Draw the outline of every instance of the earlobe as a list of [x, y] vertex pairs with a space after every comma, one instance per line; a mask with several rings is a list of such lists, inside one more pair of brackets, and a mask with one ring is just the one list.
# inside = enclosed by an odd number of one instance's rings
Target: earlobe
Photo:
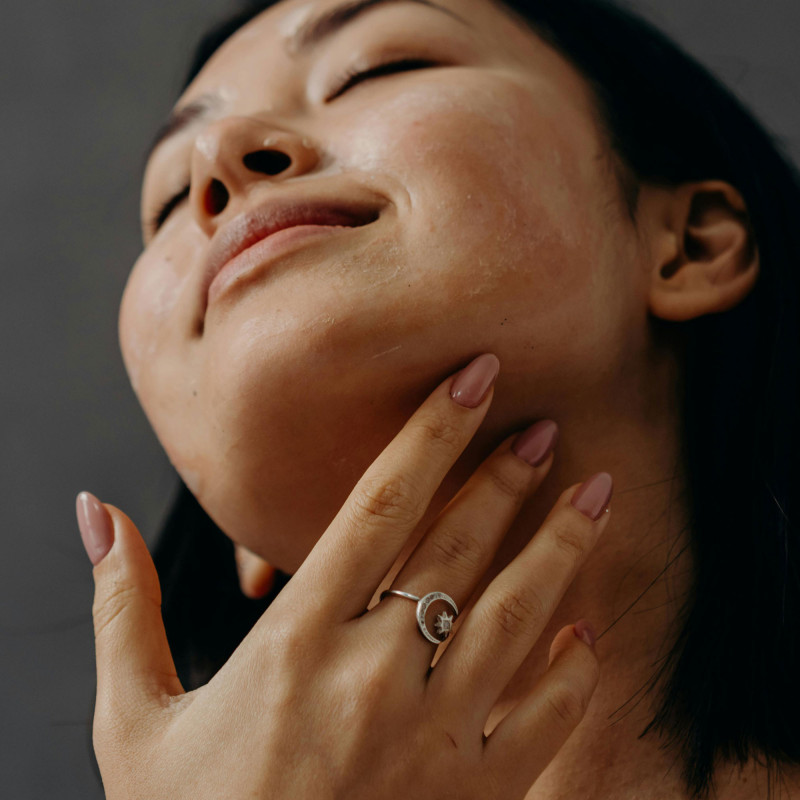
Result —
[[260, 557], [240, 545], [236, 544], [234, 548], [234, 553], [241, 592], [246, 596], [252, 599], [258, 599], [265, 596], [272, 587], [276, 572], [276, 568]]
[[722, 181], [705, 181], [697, 183], [684, 184], [665, 195], [660, 195], [668, 205], [667, 212], [658, 216], [664, 222], [653, 232], [656, 238], [672, 244], [653, 249], [654, 257], [648, 309], [653, 315], [667, 320], [682, 321], [709, 314], [723, 312], [739, 304], [751, 291], [757, 280], [759, 269], [758, 251], [743, 199], [733, 186]]

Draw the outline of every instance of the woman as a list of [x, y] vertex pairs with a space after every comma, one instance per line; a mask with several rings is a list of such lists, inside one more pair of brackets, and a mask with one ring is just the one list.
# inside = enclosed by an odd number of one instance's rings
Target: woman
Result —
[[[589, 798], [762, 797], [779, 784], [800, 798], [797, 499], [798, 381], [797, 175], [766, 134], [717, 82], [651, 27], [606, 3], [572, 0], [508, 6], [484, 0], [283, 1], [251, 7], [204, 40], [175, 113], [148, 158], [143, 187], [144, 246], [122, 298], [119, 341], [135, 392], [185, 486], [156, 555], [165, 591], [165, 616], [181, 679], [162, 625], [158, 576], [140, 534], [125, 513], [83, 492], [77, 497], [79, 523], [94, 569], [98, 688], [93, 740], [108, 797], [330, 797]], [[264, 596], [274, 564], [280, 577], [246, 621], [221, 588], [233, 573], [233, 557], [212, 534], [219, 530], [256, 564], [256, 577], [242, 570], [242, 592]]]

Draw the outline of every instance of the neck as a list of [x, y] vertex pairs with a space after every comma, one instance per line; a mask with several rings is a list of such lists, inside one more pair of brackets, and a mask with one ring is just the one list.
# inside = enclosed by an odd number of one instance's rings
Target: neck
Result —
[[[684, 797], [680, 768], [674, 753], [661, 751], [657, 732], [638, 738], [653, 717], [661, 684], [656, 675], [676, 637], [678, 613], [692, 585], [683, 485], [680, 475], [646, 463], [646, 448], [628, 450], [641, 453], [636, 471], [627, 471], [620, 465], [606, 469], [616, 478], [609, 525], [564, 596], [544, 632], [498, 702], [487, 724], [487, 733], [531, 690], [546, 667], [550, 644], [558, 629], [585, 616], [599, 634], [596, 646], [601, 668], [600, 679], [584, 719], [540, 779], [526, 800], [553, 800], [561, 798], [647, 797], [651, 799]], [[562, 482], [557, 482], [556, 496], [563, 488]]]
[[[550, 416], [560, 424], [561, 436], [550, 473], [516, 518], [492, 564], [464, 611], [478, 598], [493, 578], [519, 553], [539, 527], [562, 491], [598, 471], [609, 471], [614, 481], [609, 524], [566, 592], [543, 633], [495, 706], [485, 729], [487, 733], [531, 690], [546, 667], [550, 645], [558, 629], [583, 617], [590, 621], [598, 634], [597, 649], [602, 673], [585, 718], [535, 785], [528, 799], [623, 797], [682, 797], [681, 766], [674, 753], [661, 750], [657, 733], [638, 738], [652, 718], [659, 690], [644, 694], [677, 635], [676, 619], [691, 587], [691, 564], [684, 475], [680, 457], [681, 433], [674, 362], [665, 362], [645, 388], [619, 386], [608, 402], [594, 401], [589, 415], [570, 414], [563, 405]], [[465, 458], [448, 476], [421, 527], [423, 531], [476, 467], [480, 459]], [[487, 432], [486, 451], [496, 445], [497, 436]]]

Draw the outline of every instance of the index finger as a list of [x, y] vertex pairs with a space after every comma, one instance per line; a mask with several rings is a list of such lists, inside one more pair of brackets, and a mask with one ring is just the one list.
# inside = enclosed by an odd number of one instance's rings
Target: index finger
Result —
[[291, 580], [293, 588], [312, 587], [325, 616], [345, 620], [362, 614], [378, 586], [389, 571], [424, 514], [435, 492], [482, 422], [491, 402], [494, 382], [499, 371], [499, 361], [495, 355], [487, 353], [477, 357], [461, 371], [441, 382], [365, 472], [330, 525]]

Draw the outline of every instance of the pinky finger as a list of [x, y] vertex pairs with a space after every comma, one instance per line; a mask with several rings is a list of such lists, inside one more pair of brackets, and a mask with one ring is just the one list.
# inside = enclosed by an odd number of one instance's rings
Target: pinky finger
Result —
[[593, 646], [589, 646], [578, 636], [584, 627], [582, 622], [575, 626], [570, 625], [561, 629], [553, 640], [548, 667], [533, 689], [495, 728], [485, 741], [484, 759], [494, 775], [502, 776], [509, 797], [524, 797], [532, 785], [557, 754], [584, 716], [599, 679], [599, 663]]

